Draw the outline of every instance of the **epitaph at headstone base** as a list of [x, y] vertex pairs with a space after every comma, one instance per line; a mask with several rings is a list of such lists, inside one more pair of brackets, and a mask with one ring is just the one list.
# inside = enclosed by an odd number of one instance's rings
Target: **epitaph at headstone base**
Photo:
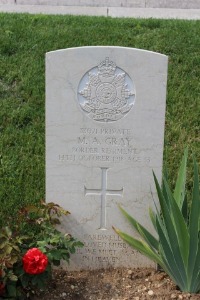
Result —
[[85, 246], [72, 256], [70, 266], [71, 270], [104, 268], [113, 267], [144, 267], [155, 266], [152, 262], [124, 243], [113, 231], [112, 226], [117, 227], [137, 237], [135, 233], [119, 211], [118, 204], [122, 205], [127, 211], [152, 232], [153, 230], [148, 215], [148, 207], [153, 206], [152, 195], [156, 199], [155, 187], [153, 182], [152, 169], [161, 179], [165, 112], [165, 106], [167, 71], [167, 57], [157, 53], [137, 49], [118, 47], [82, 47], [55, 51], [47, 53], [46, 61], [46, 200], [56, 202], [72, 213], [62, 223], [62, 230], [68, 232], [84, 242]]

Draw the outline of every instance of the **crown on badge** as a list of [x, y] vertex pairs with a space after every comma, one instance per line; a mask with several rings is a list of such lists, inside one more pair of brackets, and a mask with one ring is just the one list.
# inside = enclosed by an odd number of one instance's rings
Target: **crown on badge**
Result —
[[106, 59], [99, 64], [98, 69], [101, 74], [101, 75], [105, 76], [109, 76], [114, 75], [116, 68], [116, 64], [114, 62], [110, 61], [108, 57], [106, 57]]

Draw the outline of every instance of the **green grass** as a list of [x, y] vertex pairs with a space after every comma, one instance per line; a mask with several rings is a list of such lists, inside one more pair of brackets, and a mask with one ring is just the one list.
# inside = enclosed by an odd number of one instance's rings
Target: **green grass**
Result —
[[167, 106], [165, 136], [164, 163], [169, 167], [169, 178], [172, 183], [176, 177], [177, 167], [183, 152], [184, 147], [188, 145], [190, 150], [194, 151], [198, 161], [200, 140], [199, 133], [200, 107], [200, 86], [199, 82], [200, 74], [200, 21], [162, 20], [115, 19], [100, 17], [53, 16], [18, 14], [0, 14], [0, 138], [0, 225], [10, 218], [15, 215], [17, 208], [29, 203], [36, 203], [45, 196], [45, 165], [44, 161], [45, 147], [45, 111], [44, 107], [45, 91], [45, 52], [64, 48], [91, 45], [110, 45], [139, 48], [159, 52], [169, 56]]

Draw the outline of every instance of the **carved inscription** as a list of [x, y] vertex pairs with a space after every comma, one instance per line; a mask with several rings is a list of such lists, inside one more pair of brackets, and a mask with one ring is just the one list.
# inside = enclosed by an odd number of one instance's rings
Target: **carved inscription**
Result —
[[[97, 263], [108, 264], [112, 263], [112, 266], [114, 263], [114, 265], [118, 263], [120, 259], [120, 256], [124, 255], [128, 255], [131, 259], [138, 254], [138, 252], [132, 249], [116, 235], [110, 235], [112, 234], [107, 235], [101, 234], [84, 234], [83, 238], [85, 242], [83, 248], [77, 250], [77, 254], [80, 255], [80, 256], [83, 261], [83, 262], [90, 263]], [[131, 255], [132, 257], [129, 256]]]
[[88, 189], [85, 187], [84, 186], [85, 195], [100, 195], [101, 197], [101, 206], [100, 225], [100, 229], [102, 230], [106, 230], [106, 196], [109, 195], [113, 195], [122, 196], [123, 191], [123, 187], [119, 190], [111, 190], [107, 189], [107, 172], [108, 168], [101, 168], [101, 189]]
[[135, 93], [133, 83], [131, 79], [128, 74], [121, 69], [116, 66], [116, 64], [107, 57], [107, 58], [98, 65], [85, 74], [81, 80], [78, 89], [78, 98], [81, 109], [93, 120], [99, 122], [113, 122], [118, 120], [125, 116], [129, 112], [133, 106], [135, 101]]
[[[149, 165], [151, 160], [150, 155], [152, 149], [139, 149], [134, 146], [135, 143], [133, 135], [130, 129], [100, 128], [80, 128], [80, 133], [77, 137], [73, 145], [68, 145], [67, 153], [59, 154], [58, 158], [60, 162], [79, 162], [92, 161], [114, 163], [116, 164], [122, 162], [133, 163], [141, 165]], [[155, 145], [151, 146], [155, 148]]]

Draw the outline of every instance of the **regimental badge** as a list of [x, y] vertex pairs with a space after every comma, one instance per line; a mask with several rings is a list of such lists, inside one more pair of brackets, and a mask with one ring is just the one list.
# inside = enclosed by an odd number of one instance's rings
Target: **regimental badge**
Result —
[[78, 89], [78, 98], [81, 109], [92, 119], [99, 122], [113, 122], [118, 120], [124, 117], [130, 111], [134, 104], [135, 100], [135, 90], [133, 82], [127, 73], [124, 72], [121, 68], [117, 67], [115, 63], [107, 58], [98, 65], [99, 66], [93, 68], [84, 75], [81, 80]]

